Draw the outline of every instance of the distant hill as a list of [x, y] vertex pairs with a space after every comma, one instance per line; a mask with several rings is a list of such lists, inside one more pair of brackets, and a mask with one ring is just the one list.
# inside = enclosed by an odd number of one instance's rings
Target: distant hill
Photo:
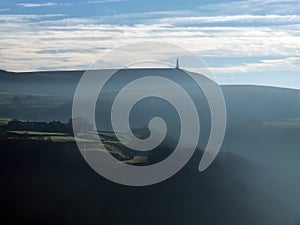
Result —
[[[71, 110], [72, 100], [77, 85], [84, 71], [61, 71], [39, 72], [14, 73], [0, 70], [0, 116], [5, 117], [12, 117], [20, 119], [39, 120], [44, 120], [48, 121], [55, 120], [68, 120], [71, 116]], [[271, 87], [243, 85], [232, 85], [230, 86], [222, 86], [223, 91], [226, 102], [228, 114], [228, 126], [236, 126], [244, 121], [251, 120], [258, 120], [263, 121], [278, 120], [288, 118], [300, 117], [300, 107], [299, 103], [300, 95], [300, 91], [296, 90]], [[164, 76], [176, 81], [181, 85], [190, 91], [196, 101], [202, 114], [208, 117], [209, 113], [205, 99], [202, 92], [196, 89], [190, 81], [182, 76], [183, 73], [179, 70], [171, 69], [136, 69], [134, 70], [122, 70], [117, 73], [117, 79], [113, 80], [113, 85], [108, 86], [103, 92], [105, 101], [111, 101], [117, 93], [117, 89], [131, 80], [141, 76], [154, 75]], [[99, 75], [102, 75], [100, 70]]]

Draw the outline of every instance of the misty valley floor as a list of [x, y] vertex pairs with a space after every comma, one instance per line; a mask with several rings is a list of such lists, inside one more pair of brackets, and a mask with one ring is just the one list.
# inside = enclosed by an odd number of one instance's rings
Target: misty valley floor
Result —
[[[281, 224], [289, 215], [282, 211], [283, 203], [267, 191], [277, 183], [263, 170], [259, 166], [232, 153], [220, 154], [217, 159], [207, 171], [200, 173], [196, 169], [202, 153], [197, 152], [185, 168], [173, 177], [159, 184], [145, 187], [129, 187], [116, 184], [104, 179], [89, 167], [82, 157], [74, 141], [60, 141], [33, 139], [19, 133], [18, 139], [1, 138], [1, 175], [2, 179], [1, 192], [1, 203], [4, 208], [3, 215], [13, 224], [126, 224], [192, 224], [250, 224]], [[252, 184], [256, 180], [264, 180], [262, 184]]]

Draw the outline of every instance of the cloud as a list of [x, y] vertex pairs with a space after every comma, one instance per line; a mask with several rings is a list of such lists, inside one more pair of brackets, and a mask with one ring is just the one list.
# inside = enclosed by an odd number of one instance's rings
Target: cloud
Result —
[[59, 2], [55, 2], [37, 3], [19, 3], [15, 5], [20, 6], [24, 8], [44, 7], [62, 6], [69, 6], [80, 5], [97, 4], [107, 3], [118, 2], [129, 1], [127, 0], [90, 0], [90, 1], [72, 2], [67, 3]]
[[182, 17], [176, 17], [159, 19], [158, 22], [161, 23], [176, 25], [202, 24], [219, 23], [226, 23], [231, 22], [229, 23], [235, 22], [239, 23], [243, 25], [247, 25], [244, 23], [253, 23], [268, 24], [295, 23], [299, 23], [300, 21], [300, 15], [228, 15], [224, 16], [204, 16]]
[[48, 7], [60, 5], [58, 3], [54, 2], [47, 2], [45, 3], [19, 3], [15, 5], [17, 5], [25, 8], [40, 7]]
[[238, 74], [245, 73], [256, 72], [264, 70], [271, 71], [299, 71], [300, 73], [300, 57], [288, 57], [286, 58], [279, 59], [265, 60], [261, 60], [257, 63], [247, 63], [240, 65], [229, 66], [217, 67], [210, 67], [210, 70], [215, 73], [225, 74], [229, 73], [233, 73]]
[[127, 0], [89, 0], [91, 1], [87, 1], [87, 3], [92, 4], [104, 3], [115, 2], [120, 2], [129, 1]]
[[0, 8], [0, 12], [9, 11], [12, 9], [6, 8]]
[[55, 18], [56, 17], [62, 17], [66, 15], [64, 14], [47, 14], [41, 15], [23, 14], [3, 14], [1, 15], [0, 16], [0, 26], [3, 27], [8, 27], [12, 26], [13, 27], [17, 27], [22, 28], [22, 26], [30, 26], [30, 24], [36, 22], [40, 20], [51, 19]]
[[238, 1], [224, 2], [205, 4], [203, 4], [197, 8], [205, 13], [203, 14], [218, 15], [224, 15], [245, 14], [252, 14], [261, 15], [270, 14], [270, 13], [283, 15], [290, 14], [299, 14], [300, 4], [299, 0], [248, 0], [244, 1]]
[[[300, 38], [294, 34], [300, 31], [299, 27], [290, 28], [285, 26], [271, 29], [266, 27], [254, 27], [248, 28], [236, 27], [177, 27], [154, 24], [150, 25], [142, 24], [129, 26], [125, 25], [117, 25], [97, 24], [96, 20], [82, 19], [63, 19], [52, 21], [47, 25], [42, 22], [23, 22], [31, 18], [37, 17], [26, 15], [24, 21], [24, 16], [19, 15], [16, 20], [6, 23], [0, 25], [2, 32], [0, 39], [1, 46], [6, 46], [6, 48], [0, 50], [1, 57], [0, 62], [0, 67], [12, 70], [34, 70], [38, 67], [42, 67], [46, 69], [64, 68], [72, 69], [84, 65], [88, 65], [109, 50], [125, 44], [141, 41], [151, 41], [155, 40], [170, 43], [178, 44], [201, 56], [213, 56], [218, 57], [235, 56], [239, 57], [250, 56], [268, 56], [272, 55], [283, 56], [299, 55], [300, 49], [299, 43]], [[258, 65], [244, 65], [237, 67], [225, 68], [227, 72], [240, 72], [248, 70], [265, 70], [276, 65], [268, 63], [268, 67], [261, 67]], [[277, 62], [279, 66], [286, 66]]]
[[[253, 71], [265, 71], [273, 69], [290, 69], [288, 62], [299, 65], [299, 61], [290, 61], [300, 55], [300, 16], [295, 13], [287, 14], [273, 13], [286, 2], [298, 8], [297, 0], [279, 1], [259, 0], [251, 0], [249, 1], [231, 2], [225, 7], [225, 3], [203, 4], [200, 8], [209, 10], [209, 8], [218, 10], [225, 9], [231, 10], [217, 15], [212, 14], [204, 15], [205, 10], [140, 12], [128, 14], [109, 15], [98, 17], [81, 18], [73, 17], [67, 17], [62, 14], [36, 15], [16, 15], [12, 14], [0, 15], [0, 46], [4, 46], [0, 51], [0, 68], [18, 71], [35, 70], [39, 68], [48, 69], [74, 69], [86, 66], [108, 51], [125, 44], [142, 41], [160, 41], [179, 45], [200, 56], [225, 57], [262, 57], [275, 56], [286, 61], [262, 61], [258, 63], [236, 65], [232, 66], [212, 67], [213, 71], [231, 73]], [[82, 4], [94, 4], [107, 2], [116, 0], [78, 2]], [[260, 8], [276, 10], [261, 14]], [[292, 66], [293, 70], [298, 70], [299, 67]], [[70, 4], [62, 3], [48, 2], [58, 4]], [[34, 3], [22, 3], [26, 4], [40, 4]], [[242, 14], [245, 10], [246, 14]]]

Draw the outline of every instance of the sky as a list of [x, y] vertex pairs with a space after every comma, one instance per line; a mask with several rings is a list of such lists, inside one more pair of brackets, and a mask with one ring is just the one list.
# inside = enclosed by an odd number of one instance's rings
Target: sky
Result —
[[106, 53], [120, 46], [141, 41], [158, 41], [175, 44], [184, 48], [198, 56], [206, 63], [210, 70], [221, 84], [254, 84], [295, 88], [300, 89], [300, 0], [247, 0], [243, 1], [223, 0], [203, 0], [199, 1], [165, 0], [89, 0], [85, 1], [73, 0], [54, 1], [28, 0], [0, 0], [0, 69], [15, 71], [64, 70], [87, 69], [89, 65]]

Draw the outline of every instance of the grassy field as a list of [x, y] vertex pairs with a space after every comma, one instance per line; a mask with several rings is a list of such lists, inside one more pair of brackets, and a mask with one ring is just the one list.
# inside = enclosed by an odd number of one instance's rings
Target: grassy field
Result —
[[65, 136], [68, 134], [64, 133], [48, 132], [31, 131], [9, 131], [7, 132], [16, 134], [25, 135], [23, 134], [27, 135], [42, 136]]
[[134, 165], [135, 164], [149, 163], [148, 162], [148, 157], [146, 156], [135, 156], [131, 159], [122, 161], [125, 163]]
[[4, 118], [0, 117], [0, 126], [5, 125], [9, 124], [7, 123], [13, 119], [10, 118]]
[[32, 140], [48, 141], [57, 142], [73, 142], [77, 141], [82, 142], [94, 142], [97, 140], [94, 138], [87, 137], [89, 138], [81, 137], [76, 137], [76, 141], [74, 136], [65, 133], [53, 132], [48, 132], [30, 131], [7, 131], [8, 134], [16, 135], [9, 138], [12, 139], [26, 138]]
[[[10, 140], [24, 140], [41, 141], [45, 141], [51, 143], [69, 143], [77, 141], [84, 143], [87, 143], [85, 147], [87, 151], [95, 151], [108, 152], [114, 156], [119, 160], [128, 164], [140, 164], [147, 163], [148, 158], [147, 156], [131, 155], [130, 156], [123, 150], [127, 148], [119, 141], [114, 133], [106, 132], [93, 132], [86, 134], [79, 134], [75, 137], [70, 134], [58, 132], [45, 132], [25, 130], [21, 130], [19, 131], [15, 130], [5, 131], [7, 136], [6, 138]], [[99, 149], [99, 145], [95, 143], [97, 143], [99, 137], [104, 145], [103, 148]]]
[[287, 119], [278, 121], [274, 121], [266, 122], [265, 125], [268, 126], [276, 127], [281, 128], [300, 128], [300, 118], [290, 118], [292, 119]]

